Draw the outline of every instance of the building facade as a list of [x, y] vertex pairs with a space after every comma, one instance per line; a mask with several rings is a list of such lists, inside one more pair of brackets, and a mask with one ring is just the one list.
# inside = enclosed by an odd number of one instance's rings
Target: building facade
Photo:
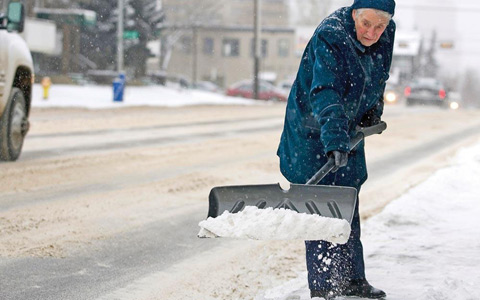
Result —
[[418, 31], [408, 31], [396, 30], [392, 63], [389, 82], [396, 84], [405, 84], [410, 81], [416, 76], [419, 75], [421, 63], [422, 41], [422, 37]]
[[[206, 1], [203, 7], [195, 7], [196, 0], [166, 0], [163, 5], [166, 15], [167, 23], [162, 31], [164, 35], [177, 35], [177, 39], [173, 46], [166, 71], [169, 75], [180, 76], [192, 82], [204, 80], [215, 82], [224, 88], [237, 81], [253, 78], [254, 68], [254, 45], [253, 8], [254, 0], [218, 0], [210, 3]], [[295, 30], [288, 26], [288, 6], [286, 0], [262, 0], [261, 15], [261, 49], [262, 57], [260, 67], [261, 76], [269, 74], [267, 79], [275, 83], [292, 78], [298, 68], [299, 58], [295, 51]], [[161, 63], [158, 57], [149, 61], [149, 71], [154, 72], [160, 68]]]

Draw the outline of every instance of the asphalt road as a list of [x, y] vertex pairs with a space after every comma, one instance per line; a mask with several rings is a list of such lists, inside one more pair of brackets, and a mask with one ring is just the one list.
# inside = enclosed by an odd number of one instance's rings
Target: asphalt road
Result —
[[12, 259], [4, 258], [0, 259], [0, 283], [0, 299], [43, 299], [95, 299], [112, 292], [142, 277], [169, 267], [179, 261], [193, 257], [199, 252], [205, 251], [223, 241], [217, 240], [198, 239], [195, 235], [198, 231], [198, 221], [205, 217], [204, 209], [199, 209], [196, 213], [152, 224], [135, 231], [129, 232], [108, 240], [96, 243], [90, 246], [87, 252], [76, 253], [74, 257], [56, 258], [26, 258]]

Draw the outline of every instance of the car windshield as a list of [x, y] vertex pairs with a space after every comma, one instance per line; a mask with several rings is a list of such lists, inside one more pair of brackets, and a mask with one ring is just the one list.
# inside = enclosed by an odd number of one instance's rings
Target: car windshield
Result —
[[272, 87], [269, 85], [264, 83], [260, 85], [260, 90], [263, 91], [268, 91], [272, 90]]
[[233, 86], [232, 88], [240, 90], [247, 91], [252, 89], [251, 86], [251, 84], [247, 83], [242, 83], [234, 85]]
[[418, 78], [412, 83], [412, 87], [425, 87], [437, 89], [435, 88], [441, 88], [441, 83], [437, 80], [434, 78]]

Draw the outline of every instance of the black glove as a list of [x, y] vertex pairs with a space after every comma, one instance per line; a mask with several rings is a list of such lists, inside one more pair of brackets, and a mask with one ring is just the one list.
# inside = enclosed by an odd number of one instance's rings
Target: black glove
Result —
[[337, 171], [339, 168], [344, 167], [347, 165], [348, 161], [348, 153], [343, 152], [334, 150], [336, 151], [330, 151], [329, 154], [330, 157], [334, 157], [335, 161], [335, 166], [332, 170], [333, 173]]
[[381, 118], [376, 115], [372, 112], [371, 111], [364, 114], [359, 124], [360, 127], [368, 127], [379, 124], [381, 122]]

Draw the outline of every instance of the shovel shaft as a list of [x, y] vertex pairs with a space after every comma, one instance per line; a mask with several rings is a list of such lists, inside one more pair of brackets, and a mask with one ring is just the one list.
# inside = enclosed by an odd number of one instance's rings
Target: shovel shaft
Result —
[[[356, 133], [355, 137], [351, 138], [349, 145], [350, 149], [352, 150], [357, 147], [358, 144], [367, 136], [375, 134], [379, 134], [385, 130], [387, 126], [385, 122], [380, 122], [379, 124], [368, 127], [360, 128]], [[309, 185], [313, 185], [317, 184], [331, 171], [335, 168], [335, 160], [333, 156], [330, 156], [326, 164], [316, 173], [315, 173], [313, 177], [308, 180], [306, 184]]]
[[323, 179], [335, 166], [335, 160], [333, 156], [330, 156], [327, 162], [320, 170], [315, 173], [313, 177], [308, 180], [306, 184], [309, 185], [315, 185]]

